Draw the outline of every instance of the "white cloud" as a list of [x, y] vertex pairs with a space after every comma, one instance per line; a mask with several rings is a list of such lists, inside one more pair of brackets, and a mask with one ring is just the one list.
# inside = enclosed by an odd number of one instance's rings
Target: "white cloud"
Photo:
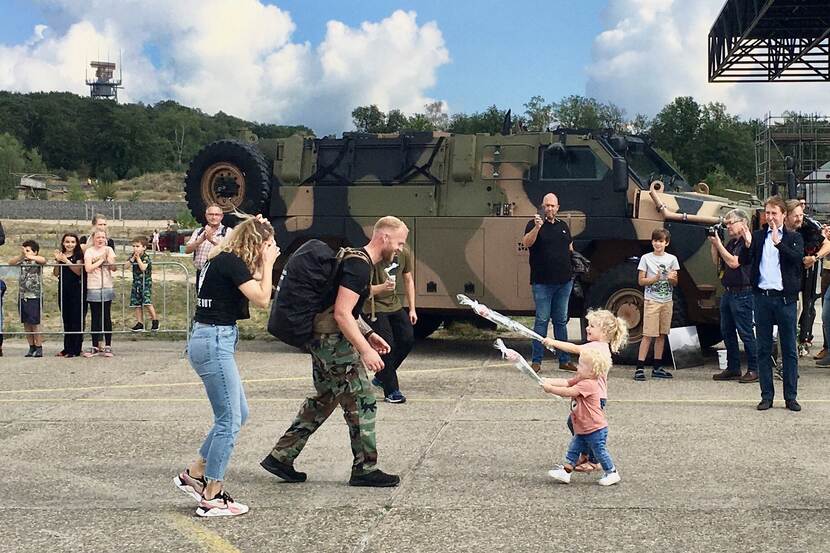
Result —
[[59, 11], [59, 18], [70, 22], [63, 34], [42, 25], [35, 26], [30, 39], [21, 45], [0, 45], [0, 89], [19, 91], [66, 90], [86, 95], [83, 78], [88, 62], [97, 57], [116, 60], [122, 51], [125, 89], [120, 96], [126, 101], [153, 102], [169, 98], [211, 113], [221, 110], [247, 119], [288, 124], [307, 124], [322, 134], [351, 129], [350, 110], [359, 105], [374, 103], [384, 110], [423, 111], [423, 105], [431, 100], [425, 92], [435, 84], [436, 69], [450, 60], [441, 32], [434, 22], [418, 25], [415, 12], [397, 11], [379, 22], [365, 22], [356, 29], [330, 20], [324, 40], [316, 49], [310, 44], [291, 42], [296, 27], [288, 12], [256, 0], [128, 0], [114, 9], [111, 1], [50, 0], [50, 7]]
[[707, 70], [708, 56], [708, 34], [725, 0], [610, 0], [605, 15], [607, 21], [606, 29], [595, 38], [593, 48], [593, 62], [588, 69], [587, 94], [604, 101], [611, 101], [625, 108], [631, 117], [638, 112], [653, 115], [677, 96], [692, 96], [699, 102], [719, 101], [725, 104], [730, 112], [747, 117], [761, 117], [768, 112], [780, 113], [786, 110], [828, 113], [827, 99], [830, 89], [826, 83], [709, 83]]

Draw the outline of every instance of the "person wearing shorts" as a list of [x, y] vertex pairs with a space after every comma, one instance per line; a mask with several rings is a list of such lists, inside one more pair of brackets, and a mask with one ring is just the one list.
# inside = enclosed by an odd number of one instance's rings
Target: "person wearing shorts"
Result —
[[671, 241], [669, 231], [663, 228], [652, 231], [652, 251], [642, 256], [638, 268], [638, 282], [644, 289], [643, 335], [639, 350], [638, 361], [634, 376], [637, 381], [645, 381], [645, 361], [652, 343], [654, 343], [652, 378], [669, 379], [674, 376], [661, 366], [665, 342], [671, 327], [673, 304], [673, 288], [677, 285], [678, 279], [679, 263], [677, 257], [665, 251]]

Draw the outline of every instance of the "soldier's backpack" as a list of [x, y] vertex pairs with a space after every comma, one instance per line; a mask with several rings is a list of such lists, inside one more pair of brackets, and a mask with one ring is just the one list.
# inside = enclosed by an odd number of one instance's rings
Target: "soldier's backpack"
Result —
[[[341, 271], [342, 262], [349, 258], [360, 258], [371, 266], [371, 260], [365, 251], [352, 248], [340, 248], [337, 252], [320, 240], [312, 239], [305, 243], [291, 255], [283, 270], [278, 283], [268, 322], [268, 332], [283, 342], [303, 350], [312, 341], [316, 326], [318, 332], [336, 332], [331, 309], [336, 298], [337, 288], [336, 284]], [[323, 313], [328, 313], [328, 323], [321, 321]]]

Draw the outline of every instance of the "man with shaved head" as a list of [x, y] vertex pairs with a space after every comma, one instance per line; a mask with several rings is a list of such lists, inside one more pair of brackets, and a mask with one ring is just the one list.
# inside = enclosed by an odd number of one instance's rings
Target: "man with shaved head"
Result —
[[[530, 278], [536, 310], [534, 331], [543, 336], [547, 335], [549, 321], [553, 321], [554, 335], [557, 340], [567, 341], [568, 304], [573, 285], [573, 278], [570, 260], [570, 255], [573, 249], [572, 238], [567, 224], [556, 216], [559, 209], [559, 203], [556, 194], [550, 193], [544, 196], [541, 208], [543, 214], [537, 214], [534, 219], [528, 222], [522, 242], [525, 247], [529, 248]], [[532, 347], [532, 368], [538, 373], [541, 369], [544, 349], [541, 343], [534, 341]], [[576, 367], [567, 352], [559, 351], [558, 355], [559, 359], [559, 368], [563, 370], [575, 371]]]

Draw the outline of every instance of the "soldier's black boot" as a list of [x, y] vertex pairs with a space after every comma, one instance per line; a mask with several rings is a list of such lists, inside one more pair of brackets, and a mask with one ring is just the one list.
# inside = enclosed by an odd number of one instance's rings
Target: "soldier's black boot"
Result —
[[394, 487], [399, 485], [400, 481], [400, 477], [396, 475], [387, 474], [377, 468], [376, 470], [364, 474], [356, 475], [353, 472], [349, 481], [349, 485], [354, 486], [377, 487]]
[[294, 469], [292, 465], [285, 463], [279, 461], [269, 454], [261, 461], [260, 465], [266, 470], [287, 482], [291, 483], [302, 482], [306, 481], [307, 477], [306, 473], [297, 471]]

